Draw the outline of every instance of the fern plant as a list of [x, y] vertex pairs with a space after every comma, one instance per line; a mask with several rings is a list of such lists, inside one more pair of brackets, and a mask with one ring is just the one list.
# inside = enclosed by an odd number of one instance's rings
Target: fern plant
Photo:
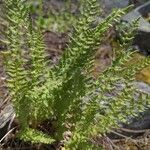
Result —
[[[127, 12], [130, 7], [122, 9], [114, 10], [111, 14], [95, 27], [90, 26], [95, 22], [97, 14], [99, 8], [97, 0], [85, 0], [86, 6], [83, 11], [81, 18], [78, 20], [78, 24], [74, 27], [74, 31], [70, 39], [68, 47], [61, 58], [58, 64], [48, 68], [48, 64], [46, 60], [45, 47], [42, 38], [43, 38], [41, 33], [37, 27], [33, 27], [32, 20], [30, 16], [30, 9], [24, 0], [5, 0], [4, 2], [7, 9], [6, 18], [8, 22], [8, 29], [6, 33], [7, 41], [6, 41], [8, 50], [4, 54], [6, 62], [7, 84], [17, 117], [20, 123], [20, 129], [17, 136], [24, 141], [30, 141], [33, 143], [52, 143], [55, 141], [64, 141], [66, 149], [76, 150], [81, 149], [99, 149], [89, 141], [93, 136], [102, 135], [114, 128], [119, 126], [119, 122], [126, 122], [128, 116], [133, 116], [137, 115], [137, 111], [144, 111], [145, 105], [149, 105], [150, 101], [149, 95], [137, 90], [132, 83], [133, 83], [135, 73], [150, 64], [149, 56], [137, 64], [126, 66], [124, 65], [131, 59], [134, 52], [129, 50], [131, 49], [130, 44], [137, 28], [138, 21], [136, 20], [131, 24], [131, 28], [127, 33], [123, 31], [121, 34], [121, 41], [120, 46], [122, 50], [114, 49], [114, 53], [118, 55], [112, 60], [112, 65], [102, 72], [96, 80], [92, 76], [92, 72], [94, 55], [106, 32], [110, 27], [119, 22], [121, 17]], [[37, 127], [41, 122], [46, 120], [50, 119], [55, 130], [54, 134], [48, 135], [38, 130]], [[122, 88], [118, 91], [118, 86], [121, 82]], [[134, 96], [135, 93], [139, 93], [135, 100]], [[70, 136], [69, 140], [65, 140], [67, 135]], [[110, 95], [115, 92], [114, 96]]]

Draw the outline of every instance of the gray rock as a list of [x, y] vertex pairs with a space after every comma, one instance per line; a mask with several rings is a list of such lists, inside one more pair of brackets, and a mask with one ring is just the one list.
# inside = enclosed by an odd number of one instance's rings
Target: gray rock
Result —
[[11, 127], [10, 123], [13, 121], [15, 113], [13, 108], [12, 104], [7, 104], [0, 112], [0, 139], [1, 139], [6, 135], [8, 131]]
[[147, 93], [148, 95], [150, 92], [150, 86], [147, 84], [143, 82], [136, 82], [134, 83], [137, 88], [142, 91]]
[[2, 111], [1, 109], [0, 116], [0, 129], [4, 127], [7, 122], [8, 122], [13, 118], [14, 114], [14, 110], [12, 105], [11, 104], [7, 105]]
[[103, 5], [104, 10], [108, 13], [109, 13], [113, 10], [111, 9], [118, 8], [122, 8], [128, 6], [129, 2], [129, 0], [101, 0], [101, 4]]
[[[140, 113], [138, 117], [133, 118], [129, 118], [129, 122], [131, 123], [128, 124], [124, 124], [124, 127], [127, 128], [135, 130], [139, 130], [148, 129], [150, 128], [150, 110], [149, 106], [145, 106], [147, 107], [147, 110], [144, 112]], [[134, 82], [135, 87], [141, 91], [142, 91], [148, 94], [150, 93], [150, 85], [147, 84], [143, 82]], [[138, 111], [137, 112], [138, 114]]]
[[150, 41], [150, 23], [145, 19], [148, 15], [150, 12], [150, 1], [146, 3], [145, 4], [138, 7], [123, 17], [122, 20], [128, 23], [130, 23], [134, 20], [140, 18], [139, 21], [138, 33], [135, 38], [134, 43], [134, 45], [137, 45], [139, 49], [140, 50], [145, 54], [149, 55], [150, 53], [150, 43], [149, 45]]
[[139, 25], [139, 30], [145, 32], [149, 32], [150, 34], [150, 23], [144, 19], [144, 16], [148, 15], [149, 12], [150, 14], [150, 2], [149, 2], [145, 4], [139, 7], [138, 7], [123, 17], [123, 20], [130, 23], [134, 20], [139, 18], [140, 16]]

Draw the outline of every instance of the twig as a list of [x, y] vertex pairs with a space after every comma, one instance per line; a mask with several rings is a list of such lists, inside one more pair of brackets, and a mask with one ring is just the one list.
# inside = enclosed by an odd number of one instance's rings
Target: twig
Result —
[[120, 148], [114, 144], [110, 138], [106, 137], [108, 141], [109, 141], [112, 146], [118, 150], [120, 150]]
[[148, 131], [150, 131], [150, 129], [139, 130], [135, 130], [124, 128], [119, 128], [120, 130], [131, 133], [144, 133]]
[[125, 140], [129, 140], [132, 141], [139, 149], [139, 146], [135, 140], [130, 137], [126, 136], [115, 131], [111, 130], [111, 132], [121, 137], [125, 138]]
[[10, 95], [8, 95], [4, 100], [0, 107], [1, 110], [6, 102], [7, 103], [10, 98]]
[[17, 128], [18, 127], [15, 127], [13, 128], [6, 133], [3, 137], [2, 139], [1, 137], [0, 143], [10, 134], [13, 130]]
[[112, 130], [110, 130], [111, 132], [117, 135], [126, 139], [131, 139], [131, 138], [122, 134]]
[[[7, 131], [9, 131], [14, 120], [16, 115], [14, 114], [10, 121]], [[7, 139], [6, 140], [7, 142]]]

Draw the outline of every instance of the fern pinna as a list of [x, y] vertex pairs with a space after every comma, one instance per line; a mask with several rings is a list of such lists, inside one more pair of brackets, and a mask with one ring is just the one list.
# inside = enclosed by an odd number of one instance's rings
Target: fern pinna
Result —
[[[108, 68], [101, 73], [97, 79], [92, 78], [92, 73], [94, 55], [104, 36], [107, 30], [112, 26], [119, 23], [121, 17], [127, 12], [130, 7], [122, 9], [115, 10], [94, 28], [91, 24], [95, 23], [99, 7], [97, 0], [85, 0], [86, 5], [70, 39], [68, 47], [61, 58], [59, 63], [50, 68], [47, 64], [44, 44], [42, 35], [38, 28], [39, 27], [33, 27], [32, 19], [30, 16], [30, 9], [24, 0], [5, 0], [4, 2], [7, 10], [6, 17], [8, 24], [8, 29], [6, 33], [8, 51], [4, 53], [6, 60], [7, 84], [17, 117], [20, 123], [20, 130], [18, 134], [19, 138], [25, 141], [30, 141], [34, 143], [52, 143], [55, 141], [65, 141], [65, 148], [73, 150], [82, 149], [96, 149], [96, 147], [89, 142], [89, 139], [99, 134], [102, 135], [110, 131], [112, 127], [118, 127], [118, 121], [123, 122], [127, 121], [127, 116], [133, 116], [137, 114], [137, 109], [142, 112], [145, 108], [144, 105], [149, 105], [149, 96], [136, 89], [133, 84], [134, 76], [137, 71], [149, 65], [150, 61], [149, 57], [145, 58], [137, 64], [127, 66], [125, 65], [132, 57], [134, 51], [131, 51], [130, 45], [137, 28], [138, 20], [136, 20], [128, 27], [129, 31], [126, 33], [122, 29], [119, 49], [112, 49], [117, 54]], [[55, 134], [49, 135], [37, 130], [37, 126], [46, 119], [53, 120], [53, 124], [55, 129]], [[123, 85], [121, 89], [112, 97], [110, 93], [115, 92], [119, 83]], [[71, 133], [68, 141], [64, 140], [67, 132]], [[134, 96], [138, 91], [139, 95], [135, 100]]]

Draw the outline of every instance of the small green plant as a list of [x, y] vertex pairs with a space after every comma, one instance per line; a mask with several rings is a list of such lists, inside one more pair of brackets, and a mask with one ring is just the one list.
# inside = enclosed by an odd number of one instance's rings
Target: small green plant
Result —
[[[138, 21], [134, 20], [128, 33], [122, 31], [121, 35], [120, 46], [122, 50], [114, 49], [114, 51], [117, 55], [112, 62], [111, 66], [101, 73], [97, 79], [92, 78], [93, 59], [95, 52], [103, 39], [107, 30], [116, 23], [118, 23], [121, 17], [127, 12], [129, 8], [114, 10], [110, 15], [94, 28], [91, 27], [92, 23], [95, 22], [99, 7], [96, 0], [85, 0], [86, 6], [83, 11], [82, 15], [79, 19], [70, 40], [68, 47], [61, 58], [58, 64], [48, 68], [48, 63], [46, 59], [45, 48], [40, 30], [32, 25], [32, 19], [30, 16], [29, 7], [24, 0], [5, 0], [4, 2], [7, 10], [6, 17], [8, 23], [8, 29], [6, 33], [7, 41], [6, 41], [8, 50], [4, 53], [6, 66], [7, 78], [7, 85], [9, 89], [16, 115], [20, 123], [20, 129], [17, 136], [24, 141], [30, 141], [33, 143], [52, 143], [55, 141], [63, 141], [64, 139], [65, 142], [65, 148], [69, 150], [90, 149], [99, 149], [89, 141], [91, 138], [98, 135], [102, 135], [114, 128], [119, 126], [119, 122], [126, 122], [128, 116], [133, 116], [137, 115], [137, 112], [144, 111], [144, 105], [149, 105], [150, 101], [149, 96], [142, 92], [137, 90], [132, 83], [133, 83], [135, 73], [150, 64], [150, 59], [148, 57], [136, 64], [127, 66], [124, 65], [132, 58], [133, 51], [130, 51], [130, 43], [137, 27]], [[55, 132], [50, 135], [48, 135], [37, 129], [39, 124], [47, 119], [51, 120]], [[124, 85], [122, 89], [117, 92], [114, 96], [106, 96], [110, 93], [117, 90], [117, 86], [120, 82]], [[69, 140], [65, 140], [65, 136], [68, 133], [70, 137]], [[135, 92], [139, 93], [138, 97], [135, 100], [134, 96]]]
[[[46, 2], [47, 1], [39, 0], [35, 2], [35, 0], [31, 0], [33, 1], [28, 1], [28, 2], [31, 7], [31, 12], [33, 16], [37, 16], [35, 18], [35, 23], [43, 30], [48, 30], [55, 31], [64, 32], [70, 29], [71, 26], [72, 28], [72, 25], [75, 25], [77, 21], [77, 17], [79, 17], [71, 12], [71, 8], [72, 2], [69, 0], [62, 2], [64, 5], [60, 10], [53, 8], [47, 8], [46, 12], [44, 9], [46, 8], [44, 6]], [[80, 2], [75, 2], [78, 3]], [[82, 4], [77, 4], [80, 5]]]

